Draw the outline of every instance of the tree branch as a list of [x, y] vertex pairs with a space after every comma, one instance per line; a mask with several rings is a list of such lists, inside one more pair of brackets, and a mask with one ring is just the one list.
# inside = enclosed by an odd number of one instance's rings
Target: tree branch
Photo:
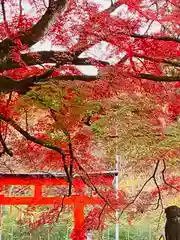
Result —
[[[49, 6], [45, 13], [41, 18], [32, 28], [27, 30], [24, 32], [20, 32], [17, 35], [21, 42], [21, 43], [26, 45], [29, 47], [30, 47], [36, 43], [41, 40], [42, 36], [43, 38], [47, 32], [56, 20], [57, 14], [62, 13], [67, 3], [67, 0], [51, 0]], [[6, 57], [9, 53], [11, 48], [12, 47], [16, 45], [13, 39], [6, 38], [6, 39], [1, 42], [0, 45], [0, 57], [2, 58]]]
[[[0, 92], [8, 93], [14, 91], [15, 91], [21, 94], [26, 94], [30, 89], [30, 87], [34, 86], [39, 83], [39, 84], [47, 82], [52, 80], [69, 81], [75, 81], [92, 82], [98, 80], [99, 78], [98, 76], [80, 75], [64, 75], [53, 77], [49, 77], [50, 74], [47, 73], [47, 75], [45, 74], [38, 76], [34, 76], [20, 81], [16, 81], [8, 77], [4, 76], [0, 76]], [[180, 81], [180, 76], [159, 76], [148, 74], [141, 74], [137, 75], [133, 75], [133, 77], [141, 79], [145, 79], [154, 81], [159, 82], [176, 82]], [[48, 70], [51, 71], [53, 70]]]
[[[46, 63], [46, 64], [50, 63], [51, 64], [57, 64], [60, 66], [65, 65], [63, 64], [80, 65], [91, 65], [89, 58], [77, 58], [76, 53], [56, 51], [40, 51], [38, 52], [34, 52], [26, 54], [21, 54], [21, 58], [23, 62], [29, 66], [33, 65], [42, 64]], [[0, 63], [0, 71], [1, 71], [18, 68], [21, 67], [19, 63], [14, 61], [10, 58], [8, 58], [6, 62], [5, 60], [1, 65]], [[103, 65], [108, 65], [109, 63], [105, 61], [97, 60], [95, 60], [99, 63]]]
[[45, 73], [39, 76], [35, 76], [28, 78], [23, 79], [25, 80], [16, 81], [11, 78], [10, 78], [6, 76], [0, 76], [0, 92], [7, 93], [14, 91], [15, 91], [21, 94], [24, 94], [30, 90], [30, 87], [34, 86], [37, 82], [41, 82], [43, 78], [44, 79], [45, 79], [51, 75], [53, 71], [52, 68]]
[[7, 93], [14, 91], [17, 91], [19, 87], [18, 86], [18, 81], [16, 81], [12, 79], [9, 77], [4, 76], [0, 75], [0, 92]]
[[130, 37], [144, 39], [150, 39], [164, 41], [170, 41], [180, 43], [180, 39], [176, 37], [166, 36], [159, 36], [159, 37], [151, 35], [145, 35], [147, 34], [143, 35], [135, 33], [134, 33], [130, 35]]
[[[98, 78], [97, 76], [81, 75], [62, 75], [60, 76], [54, 77], [51, 79], [55, 80], [59, 80], [70, 81], [74, 81], [78, 80], [76, 81], [91, 82], [99, 79]], [[49, 79], [42, 79], [38, 82], [44, 82], [49, 81]]]
[[136, 76], [133, 77], [144, 79], [150, 80], [158, 82], [176, 82], [180, 81], [180, 76], [159, 76], [148, 74], [143, 74], [143, 73]]
[[[126, 209], [135, 202], [142, 192], [147, 184], [153, 179], [156, 186], [157, 187], [156, 175], [160, 161], [161, 160], [157, 160], [153, 173], [144, 183], [141, 188], [136, 195], [133, 200], [128, 203], [122, 210], [119, 216], [119, 218], [120, 218]], [[161, 201], [161, 194], [160, 196], [158, 199], [157, 207], [158, 205], [159, 207], [159, 201]], [[157, 189], [159, 190], [159, 188]], [[158, 193], [160, 194], [159, 192]]]
[[69, 174], [68, 165], [67, 167], [66, 160], [66, 155], [63, 150], [59, 147], [54, 145], [51, 143], [47, 141], [44, 141], [35, 137], [31, 135], [17, 124], [13, 119], [6, 117], [2, 114], [0, 114], [0, 119], [4, 121], [14, 128], [17, 131], [29, 141], [33, 142], [39, 145], [55, 151], [59, 153], [62, 157], [63, 164], [64, 170], [65, 172], [69, 183], [71, 184], [71, 176]]
[[178, 192], [179, 192], [178, 188], [177, 188], [172, 185], [168, 183], [165, 177], [166, 167], [166, 163], [164, 159], [163, 160], [163, 169], [161, 173], [162, 173], [162, 177], [164, 184], [173, 189], [177, 191]]
[[32, 136], [18, 125], [13, 119], [6, 117], [2, 114], [0, 114], [0, 119], [11, 125], [12, 127], [22, 135], [28, 140], [37, 144], [53, 150], [59, 153], [64, 157], [65, 157], [65, 152], [64, 154], [63, 150], [58, 147], [51, 144], [50, 142], [44, 141], [33, 136]]
[[25, 80], [16, 81], [8, 77], [4, 76], [0, 76], [0, 92], [7, 93], [14, 91], [15, 91], [21, 94], [26, 94], [30, 89], [30, 87], [34, 86], [39, 83], [43, 83], [47, 82], [51, 80], [73, 81], [79, 81], [90, 82], [94, 81], [98, 79], [97, 76], [79, 75], [74, 75], [76, 76], [71, 75], [67, 75], [47, 78], [50, 77], [48, 76], [52, 74], [53, 70], [49, 70], [48, 72], [44, 74], [39, 76], [34, 76], [29, 78], [23, 79]]
[[4, 152], [3, 150], [3, 152], [8, 154], [8, 155], [12, 157], [13, 155], [12, 151], [8, 148], [6, 144], [4, 139], [3, 138], [2, 134], [0, 132], [0, 141], [3, 147]]
[[[148, 74], [143, 74], [143, 73], [136, 76], [135, 74], [133, 77], [144, 79], [160, 82], [176, 82], [180, 81], [180, 76], [159, 76]], [[69, 81], [73, 81], [78, 80], [80, 81], [91, 82], [99, 79], [98, 78], [97, 76], [79, 75], [73, 76], [69, 75], [66, 75], [62, 76], [58, 76], [53, 78], [53, 79]], [[43, 79], [42, 80], [43, 82]]]
[[106, 12], [111, 13], [115, 11], [116, 9], [122, 5], [123, 5], [121, 1], [116, 1], [116, 2], [111, 4], [109, 8], [106, 9], [102, 12]]
[[159, 63], [163, 63], [176, 67], [180, 67], [180, 62], [168, 60], [169, 59], [160, 59], [148, 56], [146, 56], [139, 54], [133, 53], [133, 56], [139, 58], [140, 58], [151, 61]]
[[55, 112], [54, 110], [50, 108], [50, 110], [49, 108], [52, 117], [56, 124], [58, 124], [58, 125], [63, 132], [64, 134], [67, 138], [69, 148], [69, 152], [71, 160], [70, 159], [68, 174], [69, 172], [69, 191], [68, 195], [71, 196], [72, 191], [73, 179], [73, 164], [74, 156], [73, 152], [71, 139], [70, 134], [67, 129], [63, 126], [63, 124], [58, 123], [56, 110]]

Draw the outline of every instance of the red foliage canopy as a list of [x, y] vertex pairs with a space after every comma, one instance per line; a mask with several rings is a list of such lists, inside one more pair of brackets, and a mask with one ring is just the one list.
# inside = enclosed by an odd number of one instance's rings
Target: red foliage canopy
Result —
[[[27, 0], [26, 2], [10, 0], [2, 0], [0, 13], [2, 17], [0, 24], [0, 123], [1, 160], [7, 159], [20, 164], [20, 170], [26, 171], [33, 170], [37, 171], [41, 170], [45, 171], [54, 170], [65, 171], [70, 187], [74, 174], [79, 174], [87, 180], [87, 172], [106, 169], [109, 167], [102, 158], [93, 154], [95, 147], [93, 140], [93, 133], [90, 127], [93, 122], [106, 113], [106, 107], [99, 106], [94, 109], [92, 102], [116, 98], [125, 93], [128, 98], [142, 94], [153, 97], [160, 108], [150, 112], [152, 123], [159, 124], [159, 131], [163, 136], [165, 127], [169, 124], [178, 120], [180, 109], [180, 96], [179, 92], [180, 82], [180, 36], [180, 16], [179, 0], [146, 1], [142, 0], [125, 0], [109, 1], [108, 5], [104, 0], [100, 6], [92, 1], [60, 0]], [[90, 71], [79, 67], [91, 66]]]

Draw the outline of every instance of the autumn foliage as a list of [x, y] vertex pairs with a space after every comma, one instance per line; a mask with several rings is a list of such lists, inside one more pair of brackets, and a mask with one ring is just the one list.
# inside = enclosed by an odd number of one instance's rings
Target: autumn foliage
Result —
[[[0, 154], [2, 165], [7, 162], [2, 171], [15, 171], [18, 165], [18, 171], [36, 172], [40, 171], [51, 172], [64, 171], [69, 183], [69, 194], [72, 193], [72, 183], [74, 174], [79, 174], [87, 184], [88, 173], [113, 169], [112, 160], [115, 156], [115, 151], [111, 151], [117, 144], [123, 156], [127, 157], [130, 167], [135, 166], [131, 163], [138, 161], [134, 174], [139, 174], [136, 170], [148, 165], [146, 174], [150, 175], [149, 181], [153, 180], [155, 189], [147, 193], [154, 197], [158, 208], [163, 199], [161, 192], [172, 189], [177, 193], [178, 188], [176, 178], [178, 169], [172, 167], [172, 161], [179, 156], [180, 128], [179, 124], [180, 104], [180, 27], [180, 15], [179, 0], [146, 1], [140, 0], [131, 0], [103, 1], [101, 6], [93, 1], [59, 0], [27, 0], [26, 2], [10, 0], [2, 0], [0, 13], [1, 17], [0, 26], [0, 147]], [[139, 137], [145, 137], [157, 142], [148, 142], [148, 146], [153, 147], [153, 153], [133, 155], [133, 151], [129, 151], [125, 144], [132, 146], [139, 141]], [[136, 134], [136, 140], [127, 143], [122, 138], [115, 143], [112, 139], [118, 139], [118, 130], [127, 139], [132, 139]], [[120, 110], [118, 118], [113, 117], [115, 101]], [[127, 195], [127, 201], [134, 203], [143, 192], [143, 188], [132, 202]], [[99, 152], [98, 140], [103, 144], [103, 150]], [[162, 175], [162, 182], [157, 182], [156, 175]], [[142, 203], [147, 203], [149, 199], [142, 195]], [[89, 185], [93, 190], [97, 190], [94, 183]], [[113, 196], [113, 188], [107, 194]], [[90, 213], [97, 215], [99, 210]], [[97, 228], [97, 223], [92, 223], [93, 226]], [[101, 129], [96, 129], [99, 123]], [[87, 66], [94, 67], [87, 70]], [[102, 132], [99, 139], [98, 132]], [[110, 143], [106, 140], [110, 136]], [[135, 153], [140, 149], [137, 147]], [[15, 164], [14, 169], [11, 163]], [[128, 128], [132, 131], [127, 132]]]

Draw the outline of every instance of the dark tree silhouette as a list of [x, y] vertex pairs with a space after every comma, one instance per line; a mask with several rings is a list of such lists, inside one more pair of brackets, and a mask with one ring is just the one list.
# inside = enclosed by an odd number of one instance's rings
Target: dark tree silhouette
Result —
[[180, 240], [180, 208], [176, 206], [170, 206], [165, 209], [165, 210], [167, 221], [166, 219], [165, 232], [166, 240]]

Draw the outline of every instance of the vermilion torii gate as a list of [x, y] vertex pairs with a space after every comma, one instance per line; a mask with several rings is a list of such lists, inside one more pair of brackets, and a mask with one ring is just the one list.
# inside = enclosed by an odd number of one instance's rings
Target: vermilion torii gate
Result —
[[[83, 231], [83, 226], [85, 217], [84, 212], [84, 206], [89, 205], [103, 204], [104, 200], [97, 196], [88, 196], [85, 192], [85, 184], [82, 179], [78, 176], [74, 177], [73, 182], [73, 194], [68, 197], [59, 196], [53, 197], [43, 196], [43, 187], [66, 186], [68, 187], [68, 183], [65, 174], [46, 174], [42, 173], [20, 174], [8, 174], [0, 173], [0, 205], [54, 205], [59, 204], [68, 205], [72, 205], [74, 210], [74, 231], [79, 232], [83, 239], [87, 238], [86, 237]], [[88, 173], [92, 183], [96, 185], [107, 186], [111, 186], [114, 178], [118, 173], [117, 171], [109, 171], [105, 172], [94, 172]], [[33, 196], [6, 196], [3, 192], [3, 188], [9, 186], [17, 186], [15, 185], [28, 186], [34, 186], [34, 191]]]

